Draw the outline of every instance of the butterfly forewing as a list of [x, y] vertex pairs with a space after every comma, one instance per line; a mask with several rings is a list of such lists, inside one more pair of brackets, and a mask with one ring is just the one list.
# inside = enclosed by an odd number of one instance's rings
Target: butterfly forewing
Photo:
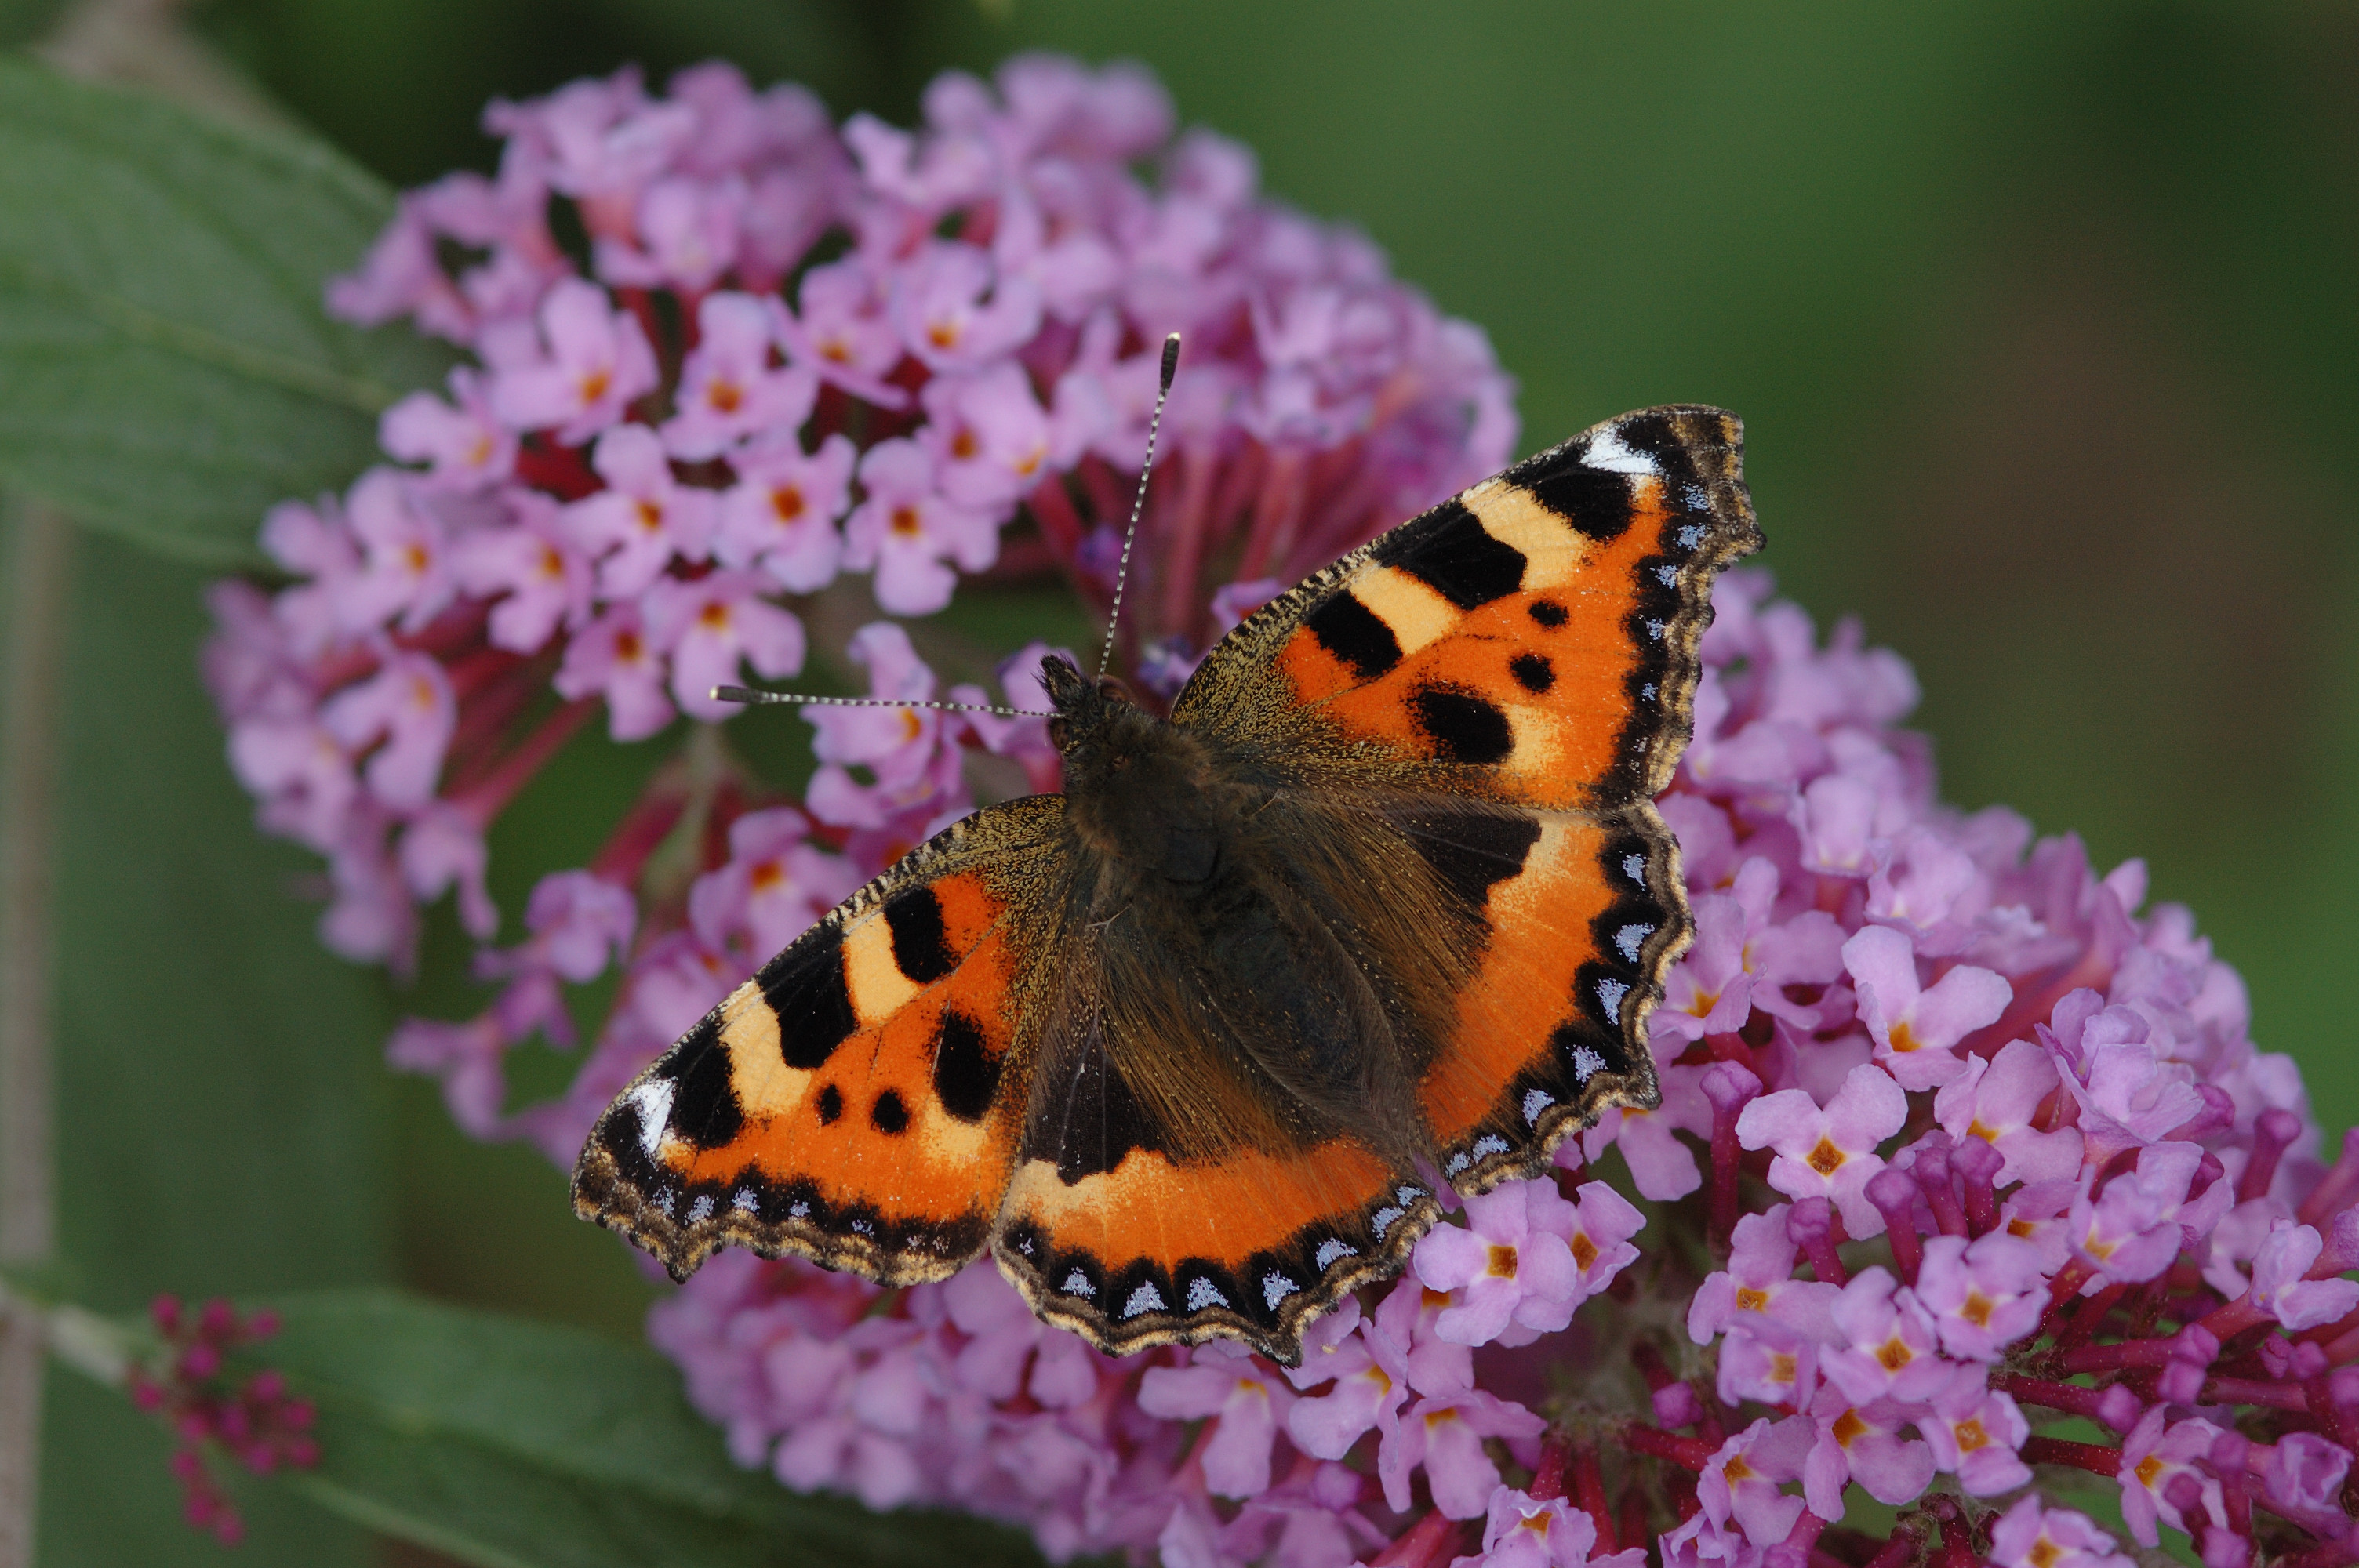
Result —
[[1056, 973], [1061, 801], [1044, 795], [990, 808], [954, 826], [846, 902], [739, 988], [624, 1092], [592, 1133], [575, 1174], [576, 1209], [644, 1245], [680, 1278], [721, 1245], [740, 1244], [772, 1256], [790, 1251], [890, 1282], [942, 1277], [984, 1249], [1010, 1176], [1025, 1108], [1033, 994]]

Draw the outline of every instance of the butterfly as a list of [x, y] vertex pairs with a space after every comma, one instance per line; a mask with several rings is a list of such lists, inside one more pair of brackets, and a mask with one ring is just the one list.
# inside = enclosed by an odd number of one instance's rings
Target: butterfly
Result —
[[945, 1278], [987, 1249], [1039, 1314], [1114, 1354], [1225, 1336], [1293, 1366], [1306, 1325], [1353, 1289], [1398, 1273], [1451, 1189], [1465, 1195], [1547, 1171], [1556, 1146], [1609, 1108], [1658, 1103], [1646, 1020], [1691, 931], [1675, 839], [1653, 805], [1690, 738], [1699, 642], [1718, 571], [1761, 543], [1741, 472], [1742, 427], [1719, 409], [1671, 406], [1626, 414], [1515, 466], [1379, 536], [1252, 614], [1210, 651], [1163, 719], [1053, 654], [1042, 666], [1065, 791], [985, 806], [937, 835], [821, 920], [715, 1008], [620, 1095], [592, 1131], [573, 1178], [576, 1212], [626, 1235], [682, 1279], [723, 1245], [800, 1256], [890, 1285]]

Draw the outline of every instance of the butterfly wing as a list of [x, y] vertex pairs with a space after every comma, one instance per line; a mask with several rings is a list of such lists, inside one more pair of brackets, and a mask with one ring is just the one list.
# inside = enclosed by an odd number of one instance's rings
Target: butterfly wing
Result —
[[[1403, 1022], [1388, 1013], [1385, 993], [1417, 988], [1369, 984], [1360, 942], [1277, 877], [1246, 876], [1220, 898], [1215, 916], [1114, 877], [1077, 908], [1065, 989], [1038, 1050], [1031, 1113], [994, 1249], [1003, 1269], [1040, 1313], [1117, 1355], [1160, 1344], [1236, 1336], [1287, 1364], [1299, 1360], [1302, 1325], [1361, 1282], [1392, 1276], [1439, 1209], [1415, 1162], [1426, 1143], [1413, 1116], [1388, 1127], [1384, 1111], [1414, 1105], [1414, 1083], [1398, 1069]], [[1094, 858], [1080, 850], [1078, 883], [1098, 881]]]
[[890, 1284], [945, 1277], [984, 1248], [1009, 1179], [1024, 1115], [1043, 984], [1058, 972], [1063, 813], [1061, 798], [1040, 795], [986, 808], [945, 830], [826, 916], [712, 1011], [625, 1091], [597, 1123], [575, 1170], [576, 1213], [630, 1237], [683, 1279], [712, 1250], [734, 1243], [769, 1256], [795, 1253]]
[[1540, 1168], [1556, 1141], [1610, 1106], [1656, 1101], [1644, 1022], [1690, 931], [1673, 838], [1652, 806], [1686, 744], [1712, 584], [1721, 569], [1761, 543], [1741, 475], [1742, 427], [1720, 410], [1676, 406], [1625, 415], [1510, 469], [1391, 531], [1257, 611], [1212, 651], [1176, 703], [1173, 717], [1309, 795], [1351, 803], [1397, 824], [1482, 932], [1455, 994], [1456, 1017], [1420, 1074], [1417, 1095], [1452, 1181], [1473, 1191]]

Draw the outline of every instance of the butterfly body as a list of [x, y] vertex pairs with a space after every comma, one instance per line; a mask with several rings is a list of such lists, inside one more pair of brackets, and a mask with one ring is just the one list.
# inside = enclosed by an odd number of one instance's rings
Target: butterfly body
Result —
[[1225, 1335], [1291, 1361], [1304, 1325], [1350, 1288], [1394, 1273], [1439, 1212], [1443, 1182], [1467, 1192], [1545, 1170], [1556, 1143], [1610, 1106], [1655, 1103], [1644, 1019], [1690, 929], [1672, 838], [1651, 806], [1683, 744], [1712, 575], [1758, 542], [1740, 481], [1736, 422], [1714, 410], [1669, 408], [1623, 416], [1411, 520], [1256, 612], [1211, 653], [1165, 719], [1054, 657], [1044, 667], [1066, 790], [986, 808], [939, 835], [781, 952], [626, 1090], [592, 1133], [576, 1176], [577, 1209], [638, 1239], [681, 1276], [720, 1244], [799, 1254], [890, 1283], [942, 1277], [986, 1248], [1039, 1312], [1114, 1351]]

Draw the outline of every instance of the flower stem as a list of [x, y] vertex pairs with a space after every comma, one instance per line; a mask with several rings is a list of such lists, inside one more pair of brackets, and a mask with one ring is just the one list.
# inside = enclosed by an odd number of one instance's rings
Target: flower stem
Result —
[[2073, 1466], [2110, 1479], [2118, 1474], [2121, 1453], [2117, 1448], [2033, 1434], [2026, 1440], [2019, 1453], [2026, 1462], [2033, 1464], [2053, 1464]]
[[1635, 1423], [1624, 1429], [1624, 1440], [1631, 1450], [1670, 1462], [1690, 1472], [1700, 1473], [1710, 1461], [1717, 1446], [1700, 1438], [1681, 1437], [1650, 1425]]

